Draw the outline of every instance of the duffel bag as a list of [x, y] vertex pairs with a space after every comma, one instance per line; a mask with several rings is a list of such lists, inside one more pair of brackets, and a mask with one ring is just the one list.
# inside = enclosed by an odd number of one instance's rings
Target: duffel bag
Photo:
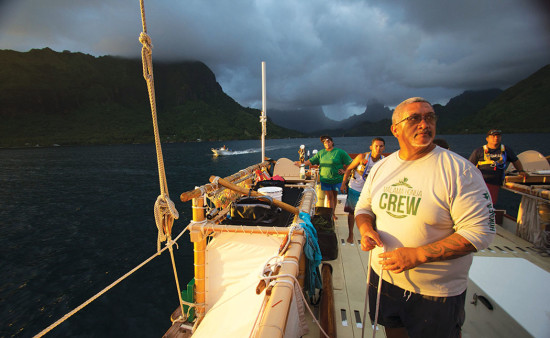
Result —
[[257, 197], [247, 196], [248, 197], [243, 197], [231, 203], [230, 214], [231, 219], [227, 221], [231, 224], [255, 225], [266, 226], [272, 226], [276, 224], [281, 213], [281, 209], [274, 205], [271, 196], [261, 196]]

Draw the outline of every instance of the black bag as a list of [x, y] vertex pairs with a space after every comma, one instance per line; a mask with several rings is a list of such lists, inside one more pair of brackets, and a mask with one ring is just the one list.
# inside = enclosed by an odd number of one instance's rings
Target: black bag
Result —
[[233, 202], [230, 208], [230, 218], [227, 222], [228, 224], [239, 225], [275, 226], [281, 213], [281, 209], [274, 205], [271, 196], [264, 196], [258, 197], [246, 196], [248, 197], [243, 197]]
[[338, 256], [338, 240], [335, 232], [334, 221], [332, 218], [332, 210], [329, 208], [320, 207], [316, 209], [316, 214], [311, 218], [312, 223], [317, 231], [318, 241], [322, 256], [322, 261], [336, 260]]

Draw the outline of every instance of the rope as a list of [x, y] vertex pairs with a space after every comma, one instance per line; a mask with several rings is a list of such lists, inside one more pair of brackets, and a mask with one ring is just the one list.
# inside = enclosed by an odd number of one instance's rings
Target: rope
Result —
[[[265, 137], [267, 134], [267, 125], [266, 127], [267, 117], [265, 116], [265, 112], [262, 112], [261, 116], [260, 114], [260, 121], [262, 128], [262, 135]], [[262, 160], [263, 162], [263, 159]]]
[[157, 245], [157, 251], [160, 251], [161, 242], [166, 241], [170, 236], [173, 223], [175, 219], [179, 218], [179, 215], [177, 211], [173, 202], [168, 198], [170, 197], [159, 195], [154, 205], [154, 213], [156, 225], [158, 230]]
[[[160, 193], [154, 206], [154, 210], [156, 225], [158, 229], [157, 246], [157, 251], [160, 251], [160, 243], [171, 239], [171, 232], [174, 219], [178, 219], [179, 215], [173, 203], [170, 199], [168, 189], [161, 145], [158, 127], [153, 70], [151, 38], [147, 34], [147, 29], [145, 15], [144, 0], [140, 0], [140, 7], [143, 31], [140, 35], [139, 40], [142, 44], [142, 55], [143, 75], [147, 85], [148, 93], [151, 109], [158, 168], [159, 177]], [[178, 294], [178, 298], [182, 313], [184, 313], [180, 288], [172, 246], [168, 246], [169, 250], [177, 289]]]
[[39, 333], [34, 337], [41, 337], [49, 332], [82, 309], [101, 296], [115, 286], [135, 272], [158, 256], [164, 251], [171, 247], [188, 229], [187, 226], [175, 239], [167, 244], [167, 246], [144, 261], [140, 264], [112, 283], [83, 303], [71, 311]]
[[380, 270], [379, 278], [376, 302], [375, 317], [373, 331], [373, 338], [376, 336], [377, 326], [378, 321], [380, 304], [381, 290], [383, 279], [383, 269], [381, 265]]
[[[372, 268], [371, 266], [372, 254], [373, 250], [369, 250], [369, 258], [367, 274], [366, 291], [363, 318], [364, 324], [363, 322], [361, 338], [364, 338], [365, 330], [365, 324], [367, 316], [367, 308], [369, 300], [369, 295], [368, 295], [370, 283], [370, 277]], [[373, 326], [373, 338], [377, 337], [376, 336], [377, 327], [379, 311], [380, 299], [381, 293], [382, 277], [383, 270], [381, 266], [380, 270], [378, 286], [377, 293], [376, 305], [375, 314], [375, 318]], [[384, 251], [385, 253], [385, 248]]]
[[366, 288], [365, 301], [364, 305], [363, 318], [363, 324], [361, 337], [364, 338], [365, 334], [365, 330], [368, 307], [369, 296], [368, 291], [369, 293], [370, 277], [372, 267], [371, 266], [372, 254], [372, 250], [370, 250], [369, 253], [369, 257], [367, 273]]

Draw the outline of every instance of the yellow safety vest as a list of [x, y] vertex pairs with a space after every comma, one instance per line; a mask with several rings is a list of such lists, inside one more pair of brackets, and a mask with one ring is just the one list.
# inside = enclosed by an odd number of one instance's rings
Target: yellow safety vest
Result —
[[501, 149], [500, 154], [498, 154], [498, 160], [491, 159], [491, 156], [493, 156], [493, 159], [496, 154], [491, 154], [490, 155], [488, 146], [486, 145], [483, 146], [484, 153], [484, 157], [482, 161], [478, 161], [477, 165], [476, 166], [478, 167], [482, 165], [490, 165], [493, 167], [495, 167], [500, 164], [501, 165], [504, 163], [505, 159], [503, 155], [505, 151], [505, 147], [502, 143], [501, 145]]

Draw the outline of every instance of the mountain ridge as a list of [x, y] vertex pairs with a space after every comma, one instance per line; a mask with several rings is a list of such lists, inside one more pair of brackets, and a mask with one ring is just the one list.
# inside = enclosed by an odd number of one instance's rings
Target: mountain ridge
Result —
[[[151, 122], [151, 110], [140, 60], [125, 59], [111, 56], [96, 57], [82, 53], [58, 52], [46, 48], [33, 50], [24, 53], [0, 49], [0, 120], [0, 147], [11, 147], [45, 145], [148, 143], [153, 142], [153, 130]], [[200, 140], [220, 140], [260, 138], [261, 131], [259, 110], [241, 106], [224, 92], [210, 69], [201, 61], [154, 62], [155, 91], [159, 131], [163, 142], [183, 142]], [[268, 118], [268, 137], [274, 138], [303, 136], [304, 134], [277, 126]]]
[[[58, 52], [45, 48], [21, 52], [0, 49], [0, 120], [0, 147], [11, 147], [45, 145], [148, 143], [153, 141], [150, 106], [140, 60], [108, 56], [97, 57], [68, 51]], [[260, 138], [259, 110], [242, 106], [225, 93], [208, 66], [199, 61], [154, 62], [154, 70], [159, 128], [163, 142], [184, 142], [202, 140], [220, 140]], [[433, 104], [438, 117], [438, 133], [483, 133], [489, 128], [499, 128], [506, 132], [550, 132], [550, 98], [546, 94], [550, 89], [550, 64], [506, 90], [492, 89], [465, 92], [453, 98], [445, 105]], [[268, 138], [315, 136], [324, 133], [339, 136], [389, 135], [391, 110], [380, 102], [370, 99], [364, 113], [337, 122], [326, 117], [320, 108], [300, 109], [288, 111], [268, 110]], [[389, 116], [374, 122], [368, 119]]]

